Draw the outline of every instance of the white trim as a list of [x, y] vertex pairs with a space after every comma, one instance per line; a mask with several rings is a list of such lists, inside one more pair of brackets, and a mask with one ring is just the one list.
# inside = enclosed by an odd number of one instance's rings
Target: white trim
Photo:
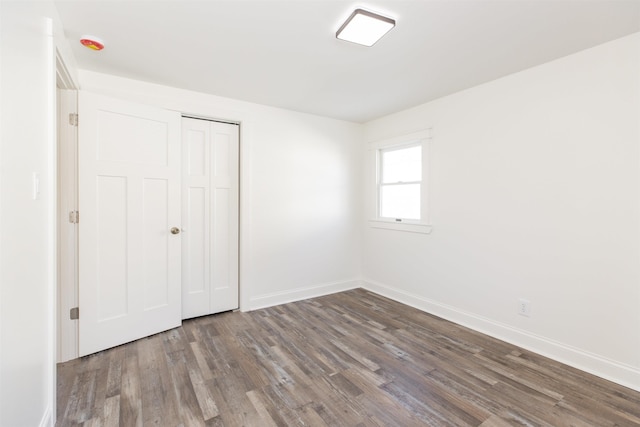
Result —
[[351, 280], [322, 284], [308, 287], [256, 296], [251, 298], [248, 310], [243, 307], [242, 311], [249, 311], [288, 303], [322, 296], [345, 291], [355, 289], [361, 287], [361, 280]]
[[[43, 419], [51, 427], [56, 414], [57, 384], [57, 370], [56, 366], [57, 354], [57, 282], [58, 272], [57, 255], [58, 241], [57, 224], [58, 220], [57, 209], [58, 188], [57, 183], [57, 159], [58, 155], [57, 136], [57, 90], [56, 86], [57, 66], [56, 58], [57, 52], [54, 37], [54, 23], [52, 18], [46, 16], [45, 20], [47, 53], [47, 117], [46, 178], [44, 191], [46, 196], [46, 228], [48, 235], [47, 263], [46, 302], [47, 336], [47, 352], [45, 373], [46, 377], [45, 383], [46, 387], [45, 399], [46, 409]], [[59, 63], [64, 66], [64, 61]]]
[[405, 145], [409, 146], [423, 140], [430, 140], [432, 137], [432, 127], [425, 128], [426, 129], [412, 133], [389, 138], [369, 142], [369, 149], [377, 150], [395, 146], [401, 147]]
[[493, 337], [529, 350], [541, 355], [640, 392], [640, 369], [538, 335], [444, 304], [367, 279], [362, 282], [363, 288], [402, 303]]
[[64, 362], [78, 357], [78, 320], [71, 320], [68, 313], [71, 308], [78, 306], [78, 271], [77, 224], [70, 224], [68, 220], [69, 212], [78, 210], [77, 190], [78, 186], [77, 177], [77, 127], [70, 125], [68, 119], [69, 113], [78, 113], [77, 98], [77, 90], [57, 90], [58, 95], [59, 117], [57, 136], [58, 158], [58, 171], [57, 176], [58, 196], [57, 203], [59, 219], [56, 225], [58, 231], [57, 260], [58, 264], [56, 305], [58, 310], [57, 317], [57, 362]]
[[253, 282], [250, 274], [252, 262], [251, 258], [252, 250], [251, 244], [252, 226], [252, 221], [250, 205], [251, 199], [251, 173], [252, 169], [250, 152], [251, 142], [252, 122], [249, 114], [243, 114], [244, 118], [240, 123], [240, 149], [239, 190], [240, 194], [239, 199], [239, 296], [239, 309], [242, 311], [248, 311], [251, 304], [250, 299], [250, 287]]
[[[2, 304], [0, 304], [0, 395], [2, 395], [5, 383], [3, 377], [4, 365], [2, 362], [3, 347], [2, 330], [3, 330], [2, 323], [3, 318], [2, 309]], [[4, 158], [3, 148], [4, 144], [3, 129], [3, 118], [6, 117], [3, 113], [2, 102], [0, 102], [0, 163], [1, 165]], [[4, 300], [3, 293], [4, 287], [3, 283], [5, 283], [3, 273], [2, 264], [0, 261], [0, 301]], [[2, 54], [0, 57], [0, 99], [2, 99], [3, 83], [2, 77], [3, 63]], [[3, 206], [4, 194], [0, 194], [0, 226], [4, 226], [3, 217]], [[3, 244], [2, 239], [0, 239], [0, 260], [4, 259], [5, 248], [6, 244]], [[2, 23], [3, 7], [0, 3], [0, 24]], [[0, 188], [2, 188], [3, 181], [1, 173], [0, 176]], [[0, 403], [0, 420], [2, 420], [2, 406]], [[2, 40], [0, 43], [4, 43]]]
[[[368, 155], [367, 159], [369, 171], [367, 175], [367, 184], [372, 190], [372, 196], [367, 203], [368, 214], [373, 218], [368, 221], [369, 227], [382, 229], [427, 234], [431, 233], [432, 227], [430, 220], [430, 206], [429, 202], [430, 194], [430, 156], [433, 128], [430, 127], [420, 131], [368, 143]], [[422, 146], [422, 178], [420, 182], [421, 190], [420, 220], [410, 220], [396, 221], [390, 218], [380, 217], [380, 152], [406, 148], [418, 145]]]
[[382, 146], [377, 148], [378, 151], [383, 152], [390, 152], [402, 150], [415, 147], [422, 147], [423, 141], [428, 140], [428, 136], [418, 138], [414, 138], [412, 137], [403, 142], [399, 143]]
[[430, 224], [410, 222], [400, 222], [388, 220], [380, 219], [371, 219], [368, 221], [370, 228], [386, 229], [400, 231], [417, 233], [426, 234], [430, 234], [433, 228]]
[[[51, 261], [54, 269], [51, 279], [53, 280], [51, 287], [52, 294], [49, 303], [52, 310], [50, 332], [51, 336], [50, 363], [51, 372], [49, 378], [50, 402], [40, 427], [54, 427], [57, 414], [56, 404], [57, 400], [57, 377], [58, 343], [61, 338], [58, 330], [60, 287], [57, 281], [60, 276], [58, 271], [59, 245], [58, 225], [59, 221], [57, 208], [61, 189], [58, 185], [58, 159], [59, 153], [57, 124], [59, 125], [57, 111], [54, 110], [53, 118], [55, 127], [51, 135], [53, 139], [52, 148], [55, 152], [55, 156], [51, 160], [53, 170], [50, 181], [50, 188], [52, 188], [52, 218], [51, 231], [55, 239], [52, 245], [53, 252]], [[65, 36], [60, 19], [56, 12], [53, 21], [52, 48], [52, 63], [50, 71], [53, 75], [53, 88], [54, 96], [53, 107], [57, 109], [57, 85], [58, 81], [66, 89], [78, 90], [76, 63], [68, 41]], [[77, 327], [72, 339], [77, 343]], [[77, 286], [77, 280], [74, 286]]]
[[69, 90], [78, 88], [68, 68], [67, 67], [62, 54], [57, 47], [55, 52], [56, 82], [56, 86], [60, 89], [65, 89]]
[[[41, 420], [39, 424], [39, 427], [54, 427], [52, 408], [52, 406], [48, 406], [45, 411]], [[52, 403], [55, 404], [55, 402]]]

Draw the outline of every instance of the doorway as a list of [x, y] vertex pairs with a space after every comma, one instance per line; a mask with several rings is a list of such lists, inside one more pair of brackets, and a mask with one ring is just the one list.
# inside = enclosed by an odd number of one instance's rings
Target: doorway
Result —
[[[101, 212], [102, 234], [111, 242], [105, 246], [97, 240], [83, 246], [90, 251], [97, 247], [110, 249], [113, 256], [133, 249], [124, 239], [115, 243], [109, 230], [131, 229], [133, 225], [116, 212], [120, 227], [110, 223], [104, 207], [114, 207], [113, 191], [105, 192], [107, 202], [98, 207], [97, 200], [83, 194], [94, 193], [99, 166], [88, 179], [83, 171], [82, 148], [84, 140], [95, 137], [96, 117], [103, 121], [99, 127], [104, 130], [111, 119], [116, 121], [114, 130], [120, 132], [125, 124], [139, 138], [151, 121], [144, 119], [141, 127], [136, 127], [133, 117], [145, 108], [154, 108], [100, 96], [103, 106], [93, 105], [93, 113], [85, 111], [85, 105], [92, 105], [83, 98], [93, 95], [80, 93], [80, 173], [71, 187], [60, 187], [60, 193], [75, 193], [76, 201], [94, 200], [88, 206], [70, 210], [80, 212], [81, 224], [75, 224], [75, 253], [70, 256], [75, 266], [67, 259], [67, 268], [75, 274], [75, 285], [72, 290], [61, 287], [59, 302], [59, 345], [58, 362], [68, 360], [176, 326], [182, 319], [235, 309], [239, 306], [238, 253], [239, 219], [239, 124], [192, 118], [180, 118], [179, 113], [169, 112], [182, 120], [178, 156], [174, 152], [168, 157], [178, 161], [179, 175], [178, 186], [183, 195], [178, 204], [182, 219], [175, 217], [168, 222], [157, 218], [135, 220], [138, 225], [157, 226], [158, 230], [148, 229], [139, 242], [148, 241], [149, 235], [158, 241], [148, 248], [157, 255], [154, 259], [120, 259], [116, 266], [144, 265], [143, 271], [128, 275], [129, 267], [121, 269], [120, 282], [113, 281], [114, 268], [102, 269], [107, 274], [93, 281], [109, 280], [118, 285], [120, 292], [107, 294], [107, 302], [113, 310], [103, 311], [102, 319], [98, 319], [98, 307], [107, 306], [98, 300], [106, 293], [98, 291], [99, 283], [87, 290], [85, 285], [96, 277], [96, 263], [85, 276], [81, 273], [89, 256], [82, 247], [78, 258], [78, 237], [96, 233], [98, 225], [92, 218]], [[132, 317], [131, 327], [118, 324], [109, 334], [122, 335], [118, 331], [131, 332], [138, 324], [154, 325], [140, 332], [109, 338], [109, 342], [80, 350], [83, 339], [82, 322], [103, 323], [105, 319], [119, 323], [132, 306], [131, 296], [147, 295], [149, 286], [136, 287], [133, 276], [144, 277], [147, 284], [154, 283], [153, 303], [143, 303], [141, 313], [147, 308], [178, 304], [178, 315], [162, 316], [164, 323]], [[101, 154], [114, 169], [105, 174], [109, 179], [100, 179], [105, 189], [127, 179], [113, 179], [126, 162], [136, 176], [141, 164], [151, 159], [160, 163], [163, 158], [160, 152], [152, 152], [151, 157], [130, 152], [122, 158], [118, 154], [132, 149], [131, 145], [121, 143], [119, 151], [113, 151], [113, 142], [102, 146]], [[157, 283], [168, 283], [170, 275], [161, 258], [164, 250], [156, 250], [163, 241], [181, 241], [179, 254], [170, 257], [173, 263], [177, 258], [180, 293], [177, 297], [169, 287], [156, 287]], [[138, 197], [131, 200], [131, 207], [139, 200], [156, 200], [161, 205], [153, 204], [142, 209], [147, 212], [162, 211], [173, 202], [161, 203], [163, 191], [173, 186], [168, 180], [165, 186], [157, 176], [142, 181], [153, 193], [153, 198]], [[59, 231], [68, 226], [65, 221], [73, 217], [77, 220], [78, 214], [69, 215], [61, 205]], [[80, 308], [80, 320], [70, 320], [67, 305]], [[60, 248], [61, 261], [63, 252], [70, 252], [67, 246]], [[119, 205], [121, 214], [127, 210], [124, 203]], [[83, 192], [82, 182], [92, 182]], [[83, 302], [87, 297], [93, 299], [93, 305]], [[160, 267], [161, 273], [148, 267]], [[170, 295], [166, 301], [158, 296]], [[83, 334], [94, 336], [95, 330]], [[107, 134], [104, 138], [112, 138], [114, 134]], [[75, 192], [80, 182], [80, 193]], [[121, 286], [124, 279], [128, 286]], [[150, 149], [150, 145], [138, 148]], [[102, 288], [112, 290], [111, 285]]]

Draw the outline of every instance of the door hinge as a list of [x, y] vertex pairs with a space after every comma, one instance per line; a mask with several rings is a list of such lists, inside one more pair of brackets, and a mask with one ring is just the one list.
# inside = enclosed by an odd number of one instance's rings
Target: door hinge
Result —
[[73, 224], [75, 224], [79, 223], [79, 212], [77, 211], [73, 211], [69, 212], [69, 222]]
[[73, 126], [78, 126], [78, 114], [76, 113], [70, 113], [69, 116], [69, 124]]
[[70, 318], [71, 320], [75, 320], [79, 319], [79, 307], [75, 307], [70, 309]]

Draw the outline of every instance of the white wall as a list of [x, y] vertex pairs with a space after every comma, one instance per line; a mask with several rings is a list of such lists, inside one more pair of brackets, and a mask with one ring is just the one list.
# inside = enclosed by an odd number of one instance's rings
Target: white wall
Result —
[[241, 309], [246, 310], [309, 297], [358, 286], [360, 274], [361, 222], [363, 200], [361, 194], [361, 125], [265, 106], [81, 70], [79, 74], [81, 89], [200, 116], [241, 121]]
[[[433, 127], [430, 176], [432, 234], [427, 235], [366, 228], [364, 240], [363, 273], [368, 288], [627, 385], [640, 390], [640, 147], [640, 33], [365, 124], [365, 140], [369, 142]], [[531, 318], [516, 315], [517, 298], [531, 300]], [[369, 200], [373, 193], [367, 185]]]
[[[54, 39], [57, 17], [51, 2], [3, 2], [0, 5], [0, 200], [0, 426], [51, 426], [55, 417], [54, 335], [55, 255], [55, 72]], [[40, 175], [40, 193], [37, 200], [33, 199], [33, 172]]]
[[[639, 225], [640, 37], [634, 35], [365, 125], [365, 139], [370, 142], [433, 126], [431, 185], [433, 234], [425, 235], [366, 228], [364, 243], [361, 238], [364, 199], [360, 125], [88, 72], [80, 73], [82, 88], [184, 112], [242, 121], [242, 308], [251, 309], [356, 286], [363, 270], [367, 287], [633, 387], [640, 390], [640, 229]], [[0, 425], [50, 425], [55, 415], [53, 374], [54, 228], [55, 174], [53, 132], [52, 39], [44, 16], [56, 16], [49, 2], [0, 2]], [[516, 300], [521, 296], [532, 301], [531, 318], [515, 315]], [[32, 172], [41, 174], [41, 199], [32, 199]], [[54, 33], [60, 29], [54, 18]]]

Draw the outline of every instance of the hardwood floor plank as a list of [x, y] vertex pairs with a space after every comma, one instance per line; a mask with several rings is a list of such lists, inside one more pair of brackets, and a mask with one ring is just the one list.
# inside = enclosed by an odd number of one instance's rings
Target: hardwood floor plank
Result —
[[[76, 379], [77, 374], [82, 373], [83, 360], [77, 359], [62, 364], [58, 364], [57, 369], [56, 389], [58, 395], [67, 397], [71, 395]], [[61, 425], [65, 416], [67, 410], [67, 406], [71, 403], [71, 399], [67, 400], [63, 399], [58, 399], [56, 403], [57, 424]]]
[[265, 427], [275, 427], [278, 425], [273, 419], [270, 415], [268, 410], [266, 409], [267, 405], [262, 401], [261, 397], [257, 391], [253, 390], [248, 392], [247, 391], [247, 396], [252, 404], [256, 410], [262, 422]]
[[198, 365], [201, 375], [204, 380], [209, 380], [214, 377], [212, 373], [211, 369], [207, 361], [208, 354], [206, 354], [202, 349], [202, 345], [198, 342], [191, 342], [190, 346]]
[[354, 367], [342, 373], [349, 381], [359, 388], [363, 392], [357, 398], [366, 413], [386, 426], [393, 425], [411, 426], [420, 424], [414, 415], [404, 410], [403, 406], [384, 391], [381, 386], [390, 382], [390, 380], [379, 376], [378, 374], [365, 369]]
[[383, 386], [383, 389], [408, 411], [418, 419], [421, 425], [433, 426], [452, 427], [457, 425], [453, 422], [448, 420], [445, 414], [440, 413], [437, 408], [432, 407], [431, 401], [419, 393], [413, 395], [405, 388], [404, 384], [399, 384], [394, 381]]
[[500, 417], [496, 415], [492, 415], [491, 417], [486, 420], [481, 424], [477, 427], [512, 427], [512, 424], [508, 423], [507, 421], [500, 418]]
[[315, 410], [312, 404], [308, 404], [300, 408], [298, 411], [301, 412], [300, 419], [304, 419], [305, 423], [304, 425], [316, 427], [327, 427], [328, 425], [324, 420]]
[[182, 327], [57, 366], [57, 427], [82, 426], [241, 427], [306, 426], [317, 427], [420, 426], [491, 427], [522, 426], [613, 427], [640, 426], [640, 393], [575, 369], [364, 290], [359, 289], [245, 313], [230, 312], [183, 321]]
[[261, 422], [260, 416], [247, 395], [248, 389], [236, 386], [243, 383], [235, 374], [230, 374], [225, 376], [214, 378], [212, 390], [214, 399], [218, 407], [223, 425], [231, 427], [238, 426], [259, 426]]
[[120, 396], [116, 395], [105, 399], [105, 405], [103, 411], [103, 417], [104, 421], [103, 423], [103, 427], [119, 427], [120, 400]]
[[317, 379], [314, 385], [313, 392], [316, 397], [315, 402], [321, 402], [322, 406], [314, 408], [327, 424], [334, 426], [355, 426], [363, 422], [365, 418], [369, 418], [369, 416], [358, 400], [349, 400], [338, 386], [332, 382], [332, 376], [324, 376]]
[[[125, 359], [123, 364], [120, 400], [120, 425], [135, 427], [143, 427], [142, 401], [139, 369], [138, 364], [138, 341], [127, 346]], [[144, 381], [150, 381], [146, 377]]]
[[[172, 390], [174, 394], [179, 415], [185, 426], [193, 426], [195, 427], [204, 426], [204, 418], [198, 402], [189, 376], [189, 372], [185, 355], [185, 350], [173, 351], [167, 354], [168, 366], [173, 386]], [[174, 345], [169, 345], [168, 348], [174, 348]], [[185, 347], [189, 346], [185, 342]]]
[[122, 381], [122, 366], [126, 349], [125, 345], [108, 350], [109, 356], [108, 374], [107, 381], [106, 398], [116, 396], [120, 394]]
[[219, 415], [219, 411], [215, 402], [203, 378], [198, 369], [190, 368], [189, 371], [189, 375], [194, 391], [205, 421], [206, 421]]
[[88, 420], [92, 417], [91, 410], [93, 406], [93, 401], [95, 394], [95, 384], [96, 370], [89, 370], [81, 373], [75, 377], [74, 385], [71, 390], [71, 397], [65, 411], [64, 418], [72, 423], [82, 423]]
[[170, 373], [167, 367], [167, 362], [161, 338], [157, 335], [138, 341], [140, 377], [145, 380], [141, 382], [141, 390], [143, 413], [143, 426], [179, 425], [179, 416], [176, 407], [176, 398], [172, 391], [173, 387], [169, 379]]

